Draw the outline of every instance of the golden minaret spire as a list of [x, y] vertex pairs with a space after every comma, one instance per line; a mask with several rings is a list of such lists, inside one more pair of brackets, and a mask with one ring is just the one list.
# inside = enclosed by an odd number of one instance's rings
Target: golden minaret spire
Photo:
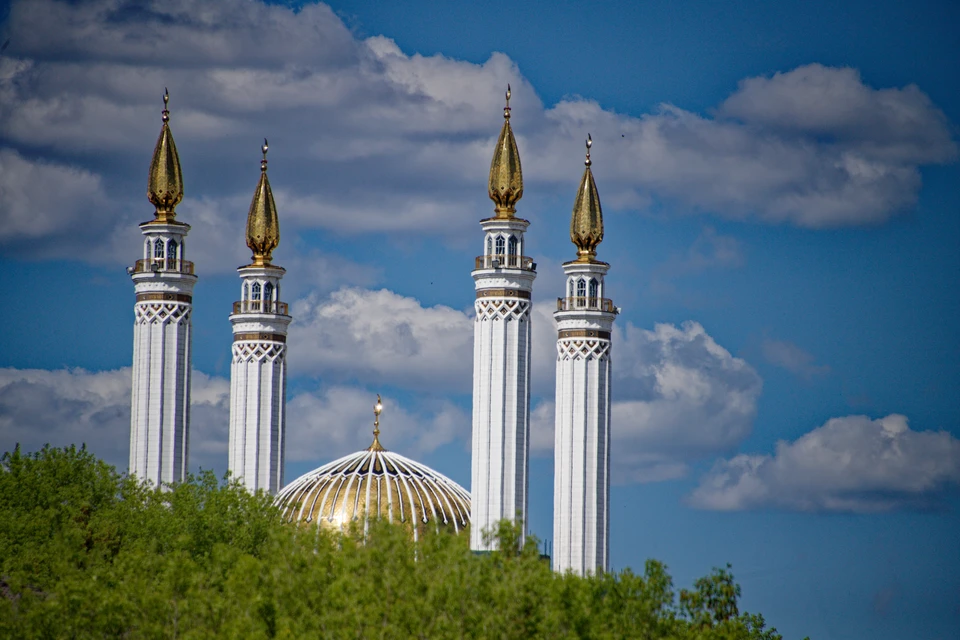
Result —
[[496, 203], [495, 216], [499, 218], [513, 218], [516, 211], [515, 206], [523, 194], [523, 184], [520, 158], [515, 139], [510, 124], [510, 108], [509, 103], [511, 95], [509, 83], [506, 93], [506, 105], [504, 109], [504, 121], [491, 163], [488, 186], [489, 197]]
[[591, 168], [590, 149], [592, 145], [592, 139], [589, 134], [586, 141], [586, 149], [585, 168], [574, 205], [572, 213], [570, 236], [572, 242], [578, 247], [578, 262], [595, 262], [596, 250], [603, 238], [603, 225], [601, 204]]
[[268, 144], [265, 138], [262, 148], [261, 173], [249, 211], [246, 229], [246, 239], [247, 245], [253, 252], [253, 265], [261, 266], [270, 264], [272, 257], [272, 251], [278, 246], [280, 238], [278, 216], [272, 192], [267, 175], [267, 158]]
[[162, 126], [160, 134], [156, 143], [150, 167], [147, 196], [149, 201], [154, 204], [156, 221], [166, 223], [174, 221], [176, 214], [175, 209], [183, 197], [183, 184], [179, 158], [172, 134], [169, 127], [169, 112], [167, 108], [170, 97], [166, 89], [163, 97], [164, 107], [162, 114]]
[[379, 417], [382, 411], [383, 407], [380, 394], [377, 394], [377, 401], [374, 407], [375, 418], [374, 429], [373, 433], [374, 437], [373, 443], [368, 447], [367, 451], [385, 451], [379, 441], [380, 430], [379, 427]]

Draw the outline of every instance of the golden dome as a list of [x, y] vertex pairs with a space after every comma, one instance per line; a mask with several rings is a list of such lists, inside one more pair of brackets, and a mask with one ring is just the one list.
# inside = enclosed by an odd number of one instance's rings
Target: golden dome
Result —
[[167, 108], [169, 95], [166, 89], [163, 97], [164, 107], [162, 114], [162, 128], [155, 146], [149, 173], [147, 197], [155, 207], [155, 221], [165, 223], [174, 222], [176, 214], [175, 209], [184, 196], [181, 168], [178, 154], [169, 125], [169, 112]]
[[602, 241], [604, 233], [601, 204], [591, 168], [590, 149], [592, 145], [592, 140], [588, 134], [586, 149], [585, 170], [577, 194], [572, 213], [570, 234], [571, 240], [578, 248], [578, 260], [584, 262], [594, 262], [596, 255], [596, 248]]
[[267, 162], [266, 155], [269, 148], [266, 138], [262, 147], [261, 174], [249, 209], [246, 230], [246, 243], [253, 253], [252, 259], [254, 265], [261, 265], [270, 264], [272, 257], [272, 251], [278, 246], [280, 238], [278, 215], [272, 192], [267, 175]]
[[499, 218], [512, 218], [516, 212], [515, 205], [521, 198], [523, 194], [523, 183], [519, 152], [510, 124], [510, 110], [509, 103], [511, 92], [508, 84], [506, 95], [506, 105], [504, 109], [504, 121], [491, 163], [488, 185], [488, 194], [495, 204], [495, 215]]
[[[340, 458], [303, 475], [280, 490], [274, 501], [288, 522], [313, 523], [334, 531], [346, 531], [354, 521], [365, 529], [370, 519], [382, 519], [410, 527], [415, 541], [428, 528], [459, 533], [470, 525], [471, 495], [462, 487], [442, 474], [403, 456], [386, 450], [379, 444], [379, 423], [377, 419], [373, 444], [367, 449]], [[378, 397], [376, 413], [378, 418], [381, 405]]]

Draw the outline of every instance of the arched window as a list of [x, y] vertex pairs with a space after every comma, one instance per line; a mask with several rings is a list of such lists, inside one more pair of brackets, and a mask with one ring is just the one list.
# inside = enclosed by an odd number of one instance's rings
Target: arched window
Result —
[[266, 310], [271, 310], [271, 306], [273, 299], [273, 287], [272, 283], [267, 282], [264, 286], [263, 295], [265, 307]]
[[[598, 297], [598, 282], [595, 278], [591, 278], [589, 284], [589, 297], [595, 299]], [[597, 302], [594, 299], [594, 304]]]
[[568, 282], [568, 297], [572, 299], [575, 295], [575, 288], [574, 281], [575, 280], [571, 279]]
[[586, 281], [582, 278], [577, 280], [577, 298], [586, 298]]
[[496, 237], [496, 255], [504, 255], [505, 249], [505, 243], [504, 238], [501, 234]]
[[167, 245], [167, 268], [175, 268], [176, 264], [177, 256], [177, 243], [174, 239], [170, 239]]
[[492, 236], [488, 236], [487, 238], [486, 247], [486, 254], [488, 255], [492, 255], [493, 253], [493, 241]]
[[517, 255], [518, 243], [516, 236], [510, 235], [508, 242], [508, 251], [509, 255]]
[[161, 260], [164, 258], [164, 248], [163, 239], [157, 238], [154, 244], [154, 259]]
[[259, 309], [260, 304], [258, 304], [261, 299], [261, 285], [258, 281], [252, 284], [251, 291], [251, 300], [254, 304], [250, 305], [255, 309]]

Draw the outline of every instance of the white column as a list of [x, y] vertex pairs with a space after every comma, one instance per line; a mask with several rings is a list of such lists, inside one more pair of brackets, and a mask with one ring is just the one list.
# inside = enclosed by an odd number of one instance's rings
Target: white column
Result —
[[285, 303], [279, 301], [279, 282], [285, 272], [283, 268], [271, 265], [251, 266], [238, 268], [243, 284], [241, 301], [234, 304], [234, 313], [230, 316], [234, 338], [232, 352], [228, 470], [251, 492], [263, 489], [274, 495], [282, 488], [285, 444], [286, 338], [291, 319]]
[[483, 530], [493, 529], [500, 520], [521, 518], [526, 532], [528, 482], [531, 307], [532, 284], [536, 276], [535, 266], [529, 258], [522, 256], [523, 234], [529, 223], [517, 218], [492, 218], [480, 222], [485, 232], [484, 255], [477, 258], [476, 269], [472, 272], [476, 291], [475, 312], [472, 473], [471, 498], [471, 550], [490, 550], [495, 545], [484, 543]]
[[155, 485], [182, 481], [187, 473], [189, 449], [192, 291], [197, 279], [192, 263], [184, 260], [184, 239], [191, 227], [183, 223], [151, 221], [140, 226], [145, 238], [143, 256], [130, 271], [136, 293], [132, 379], [130, 474]]
[[566, 296], [558, 300], [558, 310], [554, 315], [558, 325], [556, 395], [555, 444], [554, 542], [552, 559], [554, 570], [585, 575], [609, 570], [609, 491], [611, 332], [616, 313], [611, 301], [603, 298], [603, 278], [610, 266], [599, 262], [572, 262], [564, 265], [567, 281]]

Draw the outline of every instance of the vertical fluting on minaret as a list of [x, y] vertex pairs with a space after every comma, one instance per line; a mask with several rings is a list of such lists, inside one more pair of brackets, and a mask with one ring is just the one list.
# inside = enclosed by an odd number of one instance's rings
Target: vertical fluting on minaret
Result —
[[558, 298], [555, 316], [558, 329], [556, 381], [554, 526], [552, 566], [558, 572], [572, 571], [579, 575], [594, 574], [609, 569], [609, 509], [611, 331], [617, 310], [605, 295], [604, 277], [610, 265], [596, 260], [596, 249], [603, 237], [602, 210], [591, 167], [590, 150], [593, 142], [588, 135], [585, 168], [573, 209], [571, 224], [571, 239], [578, 249], [578, 259], [563, 264], [566, 280], [564, 297]]
[[142, 256], [128, 271], [134, 283], [136, 294], [132, 380], [130, 474], [155, 485], [181, 481], [187, 472], [189, 449], [192, 291], [197, 279], [192, 262], [185, 260], [185, 238], [191, 226], [176, 220], [176, 206], [184, 197], [180, 161], [169, 125], [168, 94], [165, 90], [161, 132], [156, 143], [150, 167], [147, 197], [155, 207], [155, 218], [140, 225], [144, 238]]
[[476, 258], [473, 276], [476, 290], [472, 429], [471, 550], [491, 550], [496, 544], [483, 535], [503, 519], [521, 519], [525, 530], [527, 518], [531, 325], [531, 290], [536, 275], [535, 264], [524, 253], [524, 234], [530, 222], [514, 216], [517, 202], [524, 194], [519, 153], [510, 124], [510, 90], [508, 85], [503, 124], [491, 164], [487, 193], [495, 205], [494, 216], [480, 222], [484, 235], [482, 255]]
[[228, 470], [250, 491], [263, 489], [274, 495], [283, 485], [285, 443], [286, 347], [287, 330], [291, 320], [286, 303], [280, 301], [280, 281], [285, 272], [284, 268], [272, 264], [272, 251], [278, 246], [280, 237], [277, 211], [267, 175], [267, 142], [266, 138], [262, 147], [261, 173], [248, 214], [246, 230], [246, 243], [253, 253], [251, 264], [238, 268], [241, 280], [241, 300], [234, 303], [230, 319], [233, 330]]

